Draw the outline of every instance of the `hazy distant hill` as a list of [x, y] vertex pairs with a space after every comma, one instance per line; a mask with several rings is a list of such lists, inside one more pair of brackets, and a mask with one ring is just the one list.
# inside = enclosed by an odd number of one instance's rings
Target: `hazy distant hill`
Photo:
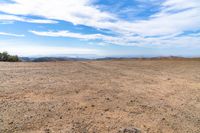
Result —
[[76, 58], [62, 57], [43, 57], [33, 58], [25, 57], [21, 57], [20, 60], [26, 62], [47, 62], [62, 61], [71, 61], [82, 60], [86, 60], [88, 59], [80, 58]]
[[47, 62], [64, 61], [76, 61], [93, 60], [97, 60], [95, 61], [104, 60], [114, 60], [131, 59], [148, 60], [200, 60], [200, 58], [190, 58], [178, 57], [174, 56], [171, 56], [167, 57], [110, 57], [96, 58], [90, 59], [86, 58], [70, 57], [20, 57], [20, 60], [24, 62]]

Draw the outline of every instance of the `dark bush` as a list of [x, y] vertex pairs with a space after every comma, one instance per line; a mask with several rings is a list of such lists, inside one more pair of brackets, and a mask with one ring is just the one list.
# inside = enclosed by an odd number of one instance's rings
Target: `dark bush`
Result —
[[19, 62], [20, 60], [18, 56], [14, 56], [10, 55], [6, 52], [2, 52], [4, 53], [0, 53], [0, 61], [9, 62]]

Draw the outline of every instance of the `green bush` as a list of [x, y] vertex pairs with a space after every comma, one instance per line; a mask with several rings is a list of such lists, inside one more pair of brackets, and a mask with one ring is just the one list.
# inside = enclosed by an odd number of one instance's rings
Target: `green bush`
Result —
[[18, 56], [14, 56], [10, 55], [6, 52], [2, 52], [4, 53], [0, 53], [0, 61], [9, 62], [19, 62], [20, 60]]

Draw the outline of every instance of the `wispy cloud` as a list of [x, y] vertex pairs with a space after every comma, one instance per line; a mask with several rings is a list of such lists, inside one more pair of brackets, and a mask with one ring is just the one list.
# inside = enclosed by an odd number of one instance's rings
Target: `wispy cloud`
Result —
[[59, 23], [57, 21], [45, 19], [31, 19], [23, 17], [16, 16], [14, 15], [10, 15], [0, 14], [0, 21], [4, 21], [4, 22], [8, 21], [9, 22], [18, 21], [31, 23], [46, 24], [52, 24]]
[[198, 32], [185, 35], [180, 33], [162, 36], [152, 36], [146, 37], [129, 35], [123, 36], [111, 36], [99, 34], [83, 34], [75, 33], [67, 31], [28, 31], [36, 35], [40, 36], [59, 37], [63, 37], [80, 39], [89, 40], [101, 40], [105, 46], [105, 44], [111, 44], [120, 45], [125, 46], [123, 45], [130, 46], [154, 46], [158, 46], [162, 47], [173, 46], [185, 47], [194, 46], [198, 46], [200, 41], [200, 33]]
[[[107, 30], [111, 31], [117, 35], [115, 36], [110, 36], [99, 34], [94, 34], [90, 35], [81, 33], [75, 33], [67, 31], [59, 31], [55, 32], [49, 31], [30, 31], [37, 35], [43, 36], [62, 37], [68, 37], [93, 40], [96, 39], [100, 39], [104, 42], [119, 45], [174, 45], [184, 45], [194, 43], [191, 45], [198, 45], [199, 38], [195, 36], [190, 36], [185, 33], [188, 32], [192, 32], [196, 31], [200, 29], [200, 4], [199, 0], [168, 0], [158, 3], [160, 4], [159, 11], [151, 15], [143, 20], [126, 20], [118, 17], [117, 11], [116, 14], [101, 10], [97, 5], [93, 5], [93, 0], [75, 0], [71, 1], [67, 0], [61, 0], [57, 1], [53, 0], [13, 0], [15, 3], [0, 3], [0, 11], [11, 14], [15, 15], [30, 16], [28, 15], [37, 16], [47, 19], [61, 20], [73, 23], [75, 25], [83, 25], [99, 29]], [[146, 0], [149, 2], [155, 1], [157, 0]]]
[[0, 11], [2, 11], [10, 14], [21, 15], [32, 15], [39, 16], [51, 19], [63, 20], [66, 21], [71, 22], [74, 24], [84, 24], [82, 25], [88, 24], [88, 26], [97, 26], [97, 21], [100, 25], [104, 21], [109, 22], [107, 21], [115, 19], [112, 15], [106, 12], [102, 12], [94, 7], [91, 6], [91, 2], [88, 0], [75, 0], [71, 1], [67, 0], [61, 0], [57, 1], [53, 0], [33, 0], [35, 1], [29, 0], [12, 0], [16, 3], [9, 3], [5, 4], [5, 3], [0, 4]]
[[28, 31], [36, 35], [43, 36], [58, 37], [64, 37], [75, 38], [87, 40], [93, 40], [106, 38], [107, 36], [100, 34], [85, 34], [75, 33], [67, 31], [54, 31], [56, 32], [52, 31]]
[[18, 34], [10, 33], [4, 32], [0, 32], [0, 35], [7, 36], [20, 37], [24, 37], [26, 35]]

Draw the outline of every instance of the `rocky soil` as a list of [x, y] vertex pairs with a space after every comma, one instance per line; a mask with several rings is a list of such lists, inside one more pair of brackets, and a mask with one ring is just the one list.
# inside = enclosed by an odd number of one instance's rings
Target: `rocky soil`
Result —
[[168, 60], [111, 60], [109, 61], [76, 61], [36, 63], [0, 63], [0, 133], [94, 133], [107, 133], [130, 132], [132, 131], [146, 133], [200, 133], [200, 61]]

